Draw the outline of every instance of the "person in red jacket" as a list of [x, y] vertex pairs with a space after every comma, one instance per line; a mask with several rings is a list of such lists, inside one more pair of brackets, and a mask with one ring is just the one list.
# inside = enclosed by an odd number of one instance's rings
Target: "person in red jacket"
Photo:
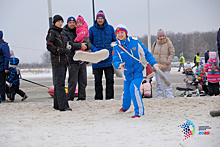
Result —
[[220, 74], [220, 70], [219, 63], [218, 65], [219, 59], [217, 57], [217, 53], [215, 52], [211, 52], [209, 53], [210, 57], [204, 68], [207, 73], [208, 73], [207, 76], [208, 83], [209, 95], [211, 96], [215, 95], [215, 96], [219, 95], [219, 90]]

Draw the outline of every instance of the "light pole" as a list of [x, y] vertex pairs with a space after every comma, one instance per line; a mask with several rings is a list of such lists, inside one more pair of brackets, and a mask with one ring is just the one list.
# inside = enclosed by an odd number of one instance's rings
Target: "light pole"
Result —
[[[48, 0], [48, 7], [49, 21], [49, 29], [52, 24], [52, 13], [51, 0]], [[53, 86], [55, 84], [55, 80], [53, 68], [52, 67], [52, 72], [53, 82]], [[54, 92], [55, 92], [55, 91], [54, 90]]]
[[94, 0], [92, 0], [93, 12], [93, 23], [95, 20], [95, 11]]
[[52, 24], [52, 13], [51, 0], [48, 0], [48, 7], [49, 21], [49, 28]]

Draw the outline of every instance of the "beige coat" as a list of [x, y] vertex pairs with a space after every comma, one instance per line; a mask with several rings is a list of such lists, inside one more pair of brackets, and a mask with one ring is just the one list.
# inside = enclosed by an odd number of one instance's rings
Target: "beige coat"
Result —
[[171, 65], [172, 59], [173, 59], [175, 55], [175, 51], [173, 46], [172, 43], [168, 37], [164, 38], [166, 39], [160, 40], [157, 39], [156, 46], [154, 42], [152, 49], [152, 51], [151, 52], [154, 57], [157, 61], [158, 63], [162, 65], [162, 69], [160, 70], [165, 71], [170, 71], [171, 69]]
[[[184, 74], [183, 76], [183, 80], [186, 84], [186, 87], [194, 90], [196, 89], [196, 85], [195, 87], [193, 84], [191, 84], [193, 81], [193, 76], [192, 75], [188, 75]], [[199, 91], [202, 91], [202, 87], [199, 83], [198, 86]]]

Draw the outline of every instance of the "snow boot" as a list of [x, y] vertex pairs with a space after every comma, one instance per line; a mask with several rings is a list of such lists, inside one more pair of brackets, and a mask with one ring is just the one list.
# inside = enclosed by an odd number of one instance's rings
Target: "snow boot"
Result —
[[119, 111], [120, 112], [126, 112], [128, 110], [124, 110], [122, 107]]
[[132, 118], [140, 118], [140, 116], [138, 115], [133, 115]]
[[25, 94], [21, 100], [22, 101], [23, 101], [29, 97]]

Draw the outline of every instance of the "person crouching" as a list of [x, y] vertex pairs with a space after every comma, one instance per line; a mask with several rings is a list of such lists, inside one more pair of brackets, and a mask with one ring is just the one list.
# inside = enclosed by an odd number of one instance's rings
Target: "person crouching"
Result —
[[[196, 76], [195, 75], [193, 71], [192, 72], [192, 67], [188, 61], [187, 64], [184, 65], [185, 69], [185, 74], [183, 76], [183, 81], [186, 83], [186, 87], [193, 90], [196, 90], [195, 81]], [[198, 84], [198, 87], [199, 91], [202, 91], [202, 86]]]

